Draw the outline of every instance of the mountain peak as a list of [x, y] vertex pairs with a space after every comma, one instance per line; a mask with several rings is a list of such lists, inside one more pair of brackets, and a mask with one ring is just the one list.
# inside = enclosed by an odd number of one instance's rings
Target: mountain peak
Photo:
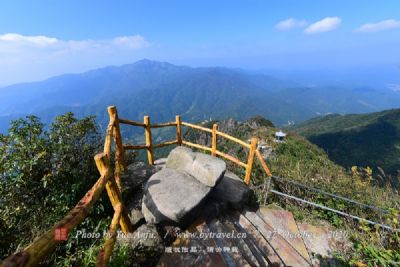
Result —
[[152, 60], [144, 58], [145, 59], [142, 59], [133, 63], [133, 66], [136, 67], [146, 70], [169, 69], [178, 68], [182, 68], [180, 67], [167, 62], [157, 61]]

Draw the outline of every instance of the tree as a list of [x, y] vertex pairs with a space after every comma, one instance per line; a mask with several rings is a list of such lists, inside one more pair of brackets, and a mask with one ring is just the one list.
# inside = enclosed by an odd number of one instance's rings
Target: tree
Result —
[[97, 131], [94, 117], [89, 117], [77, 120], [71, 112], [57, 117], [47, 131], [38, 117], [31, 116], [13, 121], [7, 135], [0, 135], [0, 257], [2, 258], [11, 253], [20, 245], [25, 245], [45, 229], [64, 216], [67, 211], [76, 204], [79, 200], [96, 181], [99, 175], [95, 167], [93, 157], [100, 148], [100, 136]]

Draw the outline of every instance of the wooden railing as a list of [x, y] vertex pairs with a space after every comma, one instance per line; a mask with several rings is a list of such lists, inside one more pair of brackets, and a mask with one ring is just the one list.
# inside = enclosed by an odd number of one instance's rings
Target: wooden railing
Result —
[[[172, 145], [184, 145], [210, 152], [214, 156], [219, 156], [232, 162], [246, 169], [246, 173], [244, 179], [245, 184], [249, 184], [255, 155], [258, 158], [264, 170], [268, 176], [271, 176], [270, 171], [263, 158], [260, 152], [257, 148], [258, 144], [258, 138], [252, 138], [250, 143], [248, 143], [222, 132], [218, 131], [218, 125], [214, 123], [212, 129], [197, 125], [181, 121], [179, 114], [176, 118], [175, 122], [170, 122], [158, 124], [151, 124], [149, 116], [144, 116], [144, 122], [142, 123], [126, 119], [118, 119], [119, 123], [142, 127], [145, 129], [145, 144], [134, 145], [130, 144], [123, 145], [123, 150], [135, 150], [146, 149], [147, 151], [148, 165], [154, 165], [154, 149]], [[220, 136], [238, 144], [246, 149], [249, 149], [248, 159], [246, 163], [241, 161], [237, 158], [218, 150], [217, 149], [217, 138]], [[209, 147], [194, 143], [182, 139], [182, 126], [188, 127], [194, 129], [209, 133], [212, 135], [212, 140], [211, 147]], [[156, 128], [161, 128], [164, 127], [176, 127], [176, 140], [173, 140], [161, 143], [155, 144], [152, 143], [152, 136], [151, 129]]]
[[[124, 150], [130, 150], [147, 149], [148, 165], [154, 165], [154, 149], [172, 145], [184, 145], [210, 152], [214, 156], [219, 156], [228, 160], [246, 169], [244, 182], [249, 185], [255, 156], [258, 158], [265, 172], [268, 176], [272, 176], [261, 154], [257, 148], [258, 138], [252, 138], [250, 144], [222, 132], [218, 131], [218, 125], [214, 124], [212, 129], [197, 125], [185, 122], [181, 122], [180, 116], [176, 116], [176, 121], [151, 125], [149, 116], [144, 116], [143, 123], [138, 122], [126, 119], [120, 119], [114, 106], [108, 107], [109, 118], [109, 122], [106, 133], [103, 152], [98, 154], [94, 158], [100, 174], [100, 178], [71, 211], [60, 221], [49, 230], [35, 240], [22, 251], [14, 254], [6, 258], [0, 265], [5, 267], [12, 266], [36, 266], [48, 256], [63, 240], [59, 240], [56, 235], [57, 231], [61, 230], [65, 233], [69, 233], [87, 217], [96, 201], [98, 200], [105, 187], [111, 203], [114, 209], [114, 213], [107, 236], [102, 248], [98, 254], [96, 266], [106, 266], [112, 253], [113, 248], [116, 241], [117, 230], [119, 226], [124, 233], [130, 233], [134, 230], [121, 199], [121, 175], [126, 168], [126, 163], [124, 157]], [[247, 162], [245, 163], [241, 161], [237, 158], [220, 151], [217, 148], [217, 136], [225, 138], [236, 143], [249, 150]], [[145, 144], [138, 145], [124, 144], [122, 142], [120, 127], [120, 123], [134, 126], [143, 127], [145, 130]], [[212, 143], [210, 148], [202, 145], [193, 143], [182, 139], [182, 126], [188, 127], [212, 134]], [[176, 139], [158, 144], [153, 144], [151, 128], [176, 127]], [[112, 145], [113, 140], [115, 145], [115, 168], [113, 169], [111, 165]]]

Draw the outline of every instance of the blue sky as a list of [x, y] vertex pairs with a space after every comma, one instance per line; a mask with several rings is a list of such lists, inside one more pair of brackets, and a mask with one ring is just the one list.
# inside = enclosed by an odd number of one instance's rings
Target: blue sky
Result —
[[142, 58], [147, 58], [194, 66], [224, 66], [254, 69], [304, 70], [309, 69], [352, 69], [373, 66], [400, 66], [400, 1], [214, 1], [61, 1], [0, 1], [0, 85], [43, 79], [55, 75], [70, 72], [80, 72], [97, 67], [130, 63]]

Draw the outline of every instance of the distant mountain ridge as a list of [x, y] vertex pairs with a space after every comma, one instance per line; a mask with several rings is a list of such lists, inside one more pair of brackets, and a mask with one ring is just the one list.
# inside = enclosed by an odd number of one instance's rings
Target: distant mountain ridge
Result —
[[380, 167], [388, 174], [397, 175], [397, 171], [400, 170], [400, 109], [393, 109], [380, 112], [363, 114], [340, 115], [336, 114], [315, 118], [305, 122], [292, 128], [298, 133], [306, 137], [313, 143], [324, 149], [332, 160], [345, 167], [350, 167], [354, 165], [363, 166], [369, 166], [375, 168]]
[[177, 114], [181, 114], [186, 121], [200, 121], [211, 118], [216, 119], [225, 119], [231, 117], [241, 120], [257, 115], [268, 117], [277, 125], [282, 125], [290, 121], [297, 123], [321, 114], [334, 113], [352, 113], [370, 112], [400, 106], [400, 93], [387, 90], [371, 90], [360, 91], [343, 88], [327, 88], [296, 86], [291, 82], [282, 81], [266, 75], [250, 73], [242, 70], [219, 67], [197, 68], [178, 66], [165, 62], [159, 62], [145, 59], [131, 64], [115, 67], [107, 67], [78, 74], [68, 74], [55, 77], [39, 82], [18, 84], [0, 88], [0, 131], [5, 131], [10, 120], [28, 114], [38, 115], [48, 122], [61, 113], [72, 111], [79, 116], [96, 115], [100, 124], [104, 126], [107, 121], [106, 106], [116, 104], [121, 115], [140, 121], [144, 115], [150, 115], [153, 121], [169, 121]]

